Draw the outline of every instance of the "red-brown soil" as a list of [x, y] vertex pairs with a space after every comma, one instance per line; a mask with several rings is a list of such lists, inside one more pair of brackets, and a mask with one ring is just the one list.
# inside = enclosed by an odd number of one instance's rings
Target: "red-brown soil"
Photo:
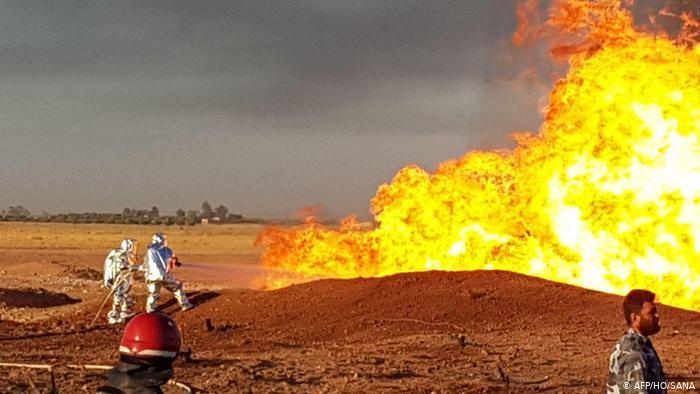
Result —
[[[163, 309], [177, 320], [184, 334], [184, 348], [192, 350], [192, 360], [175, 362], [177, 379], [210, 392], [602, 392], [610, 349], [625, 329], [618, 297], [507, 272], [477, 271], [473, 272], [432, 272], [397, 275], [383, 278], [317, 281], [268, 292], [245, 290], [190, 291], [197, 308], [182, 313], [168, 297]], [[101, 320], [95, 329], [86, 329], [104, 294], [95, 280], [89, 286], [89, 295], [78, 307], [66, 306], [65, 313], [43, 321], [0, 321], [0, 353], [4, 362], [49, 363], [60, 365], [71, 363], [114, 364], [121, 328], [108, 326]], [[700, 314], [661, 305], [662, 331], [653, 338], [669, 378], [679, 381], [692, 381], [700, 388]], [[90, 392], [104, 380], [100, 371], [74, 371], [57, 367], [56, 383], [62, 392]], [[0, 391], [23, 392], [30, 390], [30, 380], [41, 391], [48, 390], [49, 373], [42, 371], [24, 372], [13, 367], [0, 377]], [[144, 302], [143, 290], [138, 289], [138, 301]]]
[[0, 288], [0, 306], [7, 308], [45, 308], [81, 302], [80, 300], [72, 298], [65, 294], [59, 293], [54, 293], [42, 288], [38, 289], [8, 289]]
[[[115, 364], [122, 328], [106, 325], [104, 309], [95, 328], [87, 328], [108, 291], [100, 286], [103, 257], [126, 236], [148, 244], [152, 231], [164, 230], [169, 236], [169, 242], [184, 264], [175, 272], [197, 305], [193, 310], [182, 313], [165, 293], [163, 309], [178, 321], [184, 336], [184, 349], [192, 349], [192, 361], [178, 360], [175, 365], [176, 379], [212, 393], [241, 392], [445, 392], [603, 392], [610, 349], [625, 330], [620, 297], [506, 272], [491, 271], [414, 273], [374, 279], [322, 280], [268, 292], [249, 290], [265, 270], [258, 266], [260, 251], [252, 247], [261, 226], [247, 225], [178, 227], [0, 223], [0, 288], [16, 292], [25, 303], [0, 306], [0, 362], [55, 364], [55, 381], [60, 393], [89, 393], [105, 382], [102, 371], [67, 369], [68, 363]], [[692, 381], [700, 389], [700, 313], [660, 306], [663, 329], [653, 340], [669, 377], [677, 381]], [[0, 366], [0, 392], [48, 392], [50, 374], [45, 371]], [[143, 281], [135, 280], [134, 289], [139, 312], [146, 302]], [[66, 296], [81, 302], [36, 309], [37, 302], [64, 301]], [[168, 392], [181, 392], [169, 385]]]

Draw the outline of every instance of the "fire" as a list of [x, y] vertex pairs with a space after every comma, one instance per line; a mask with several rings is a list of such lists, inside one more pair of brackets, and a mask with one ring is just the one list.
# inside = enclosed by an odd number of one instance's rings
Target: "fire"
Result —
[[[631, 16], [617, 0], [555, 2], [547, 27], [568, 32], [580, 42], [565, 41], [554, 48], [553, 54], [569, 56], [568, 75], [554, 85], [539, 133], [514, 135], [519, 145], [511, 151], [471, 152], [459, 159], [443, 162], [433, 174], [411, 164], [400, 171], [389, 184], [381, 185], [371, 203], [376, 225], [366, 229], [350, 216], [336, 230], [311, 222], [294, 229], [270, 227], [261, 234], [258, 243], [264, 245], [264, 265], [316, 277], [380, 276], [409, 271], [498, 269], [507, 270], [620, 295], [635, 287], [653, 289], [663, 303], [700, 311], [700, 73], [700, 46], [634, 30]], [[289, 284], [284, 280], [269, 284], [276, 287]]]

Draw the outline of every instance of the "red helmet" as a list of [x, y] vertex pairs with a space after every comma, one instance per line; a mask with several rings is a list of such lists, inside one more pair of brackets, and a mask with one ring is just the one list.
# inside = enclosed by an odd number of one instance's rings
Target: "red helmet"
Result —
[[120, 355], [140, 359], [166, 359], [171, 361], [176, 358], [181, 346], [181, 333], [175, 321], [165, 314], [161, 312], [155, 312], [151, 313], [141, 313], [132, 318], [126, 326], [124, 332], [119, 349]]

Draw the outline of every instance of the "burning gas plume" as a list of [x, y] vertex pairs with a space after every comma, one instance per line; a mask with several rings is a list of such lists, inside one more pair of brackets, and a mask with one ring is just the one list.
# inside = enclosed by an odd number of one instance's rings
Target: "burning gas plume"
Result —
[[[513, 151], [471, 152], [459, 159], [443, 162], [433, 174], [411, 164], [400, 171], [389, 184], [381, 185], [371, 203], [376, 227], [362, 228], [350, 217], [336, 231], [311, 222], [297, 229], [267, 228], [257, 241], [265, 247], [263, 263], [267, 266], [301, 273], [310, 277], [338, 277], [379, 276], [410, 271], [500, 269], [622, 295], [633, 287], [654, 289], [663, 303], [700, 311], [700, 44], [635, 30], [630, 14], [619, 0], [555, 2], [545, 26], [522, 26], [514, 40], [524, 42], [529, 34], [555, 29], [561, 33], [552, 54], [569, 58], [568, 76], [556, 83], [550, 95], [543, 125], [537, 134], [516, 134], [518, 145]], [[275, 288], [289, 283], [284, 279], [267, 284]]]

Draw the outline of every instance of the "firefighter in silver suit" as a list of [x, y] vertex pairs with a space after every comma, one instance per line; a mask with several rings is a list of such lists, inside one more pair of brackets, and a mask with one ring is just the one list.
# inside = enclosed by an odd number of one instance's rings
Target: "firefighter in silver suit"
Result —
[[108, 324], [118, 324], [123, 323], [135, 314], [130, 310], [135, 305], [130, 293], [132, 286], [133, 272], [139, 268], [135, 263], [137, 244], [136, 240], [126, 239], [121, 242], [120, 247], [109, 252], [104, 262], [103, 279], [103, 286], [108, 289], [113, 290], [112, 303], [112, 307], [108, 315]]
[[150, 313], [156, 310], [160, 296], [161, 286], [173, 293], [183, 311], [193, 307], [185, 294], [182, 283], [175, 278], [172, 271], [174, 267], [179, 264], [171, 249], [167, 245], [167, 238], [164, 233], [159, 232], [153, 235], [152, 240], [145, 257], [144, 265], [146, 284], [149, 293], [146, 307], [146, 311]]

